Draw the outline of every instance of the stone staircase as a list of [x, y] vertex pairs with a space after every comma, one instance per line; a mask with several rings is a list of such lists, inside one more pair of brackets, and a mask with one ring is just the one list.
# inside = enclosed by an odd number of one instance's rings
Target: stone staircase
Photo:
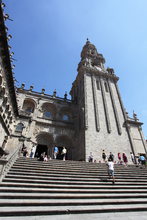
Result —
[[126, 167], [122, 165], [115, 165], [116, 182], [115, 186], [107, 177], [107, 169], [105, 164], [88, 163], [76, 161], [69, 161], [51, 160], [47, 162], [43, 162], [28, 158], [18, 158], [3, 180], [0, 185], [0, 217], [17, 216], [33, 216], [67, 214], [117, 212], [147, 211], [147, 169], [141, 169], [132, 165]]

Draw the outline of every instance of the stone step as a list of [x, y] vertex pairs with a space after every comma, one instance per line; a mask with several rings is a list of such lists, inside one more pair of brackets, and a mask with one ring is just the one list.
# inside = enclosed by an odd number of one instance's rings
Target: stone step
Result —
[[106, 164], [100, 165], [100, 166], [97, 164], [88, 163], [86, 164], [87, 163], [83, 164], [85, 163], [79, 164], [75, 164], [69, 163], [62, 161], [59, 163], [53, 162], [37, 161], [32, 161], [34, 162], [28, 161], [23, 161], [21, 162], [17, 161], [13, 164], [17, 165], [21, 165], [25, 164], [29, 166], [35, 166], [33, 165], [43, 166], [47, 166], [45, 165], [52, 167], [52, 166], [61, 167], [59, 166], [67, 167], [71, 167], [78, 168], [85, 167], [93, 169], [92, 168], [100, 167], [102, 168], [106, 166]]
[[5, 192], [1, 193], [0, 194], [0, 198], [3, 199], [17, 200], [18, 199], [28, 199], [32, 200], [37, 199], [40, 201], [40, 200], [44, 200], [43, 201], [48, 199], [49, 200], [56, 199], [58, 202], [58, 200], [69, 199], [75, 200], [80, 199], [90, 199], [88, 200], [95, 199], [99, 199], [97, 200], [101, 201], [101, 199], [106, 199], [108, 202], [110, 198], [111, 199], [140, 199], [147, 198], [147, 193], [142, 194], [138, 193], [133, 193], [135, 194], [129, 193], [122, 193], [116, 194], [118, 193], [104, 194], [106, 193], [100, 194], [96, 194], [92, 195], [88, 193], [81, 193], [77, 194], [73, 193], [54, 193], [50, 194], [36, 193], [16, 193]]
[[118, 185], [119, 184], [111, 185], [100, 185], [94, 184], [96, 185], [84, 184], [86, 185], [78, 184], [80, 185], [70, 184], [71, 185], [67, 184], [57, 183], [39, 184], [38, 182], [34, 183], [23, 183], [17, 182], [19, 183], [11, 182], [3, 182], [0, 184], [0, 188], [7, 187], [11, 188], [12, 187], [17, 187], [30, 188], [34, 187], [32, 188], [58, 188], [71, 189], [69, 188], [78, 189], [102, 189], [100, 190], [107, 189], [144, 189], [142, 190], [147, 189], [147, 185], [126, 185], [122, 184]]
[[[5, 177], [5, 179], [10, 178], [15, 178], [30, 179], [35, 180], [33, 179], [44, 180], [57, 180], [64, 181], [68, 180], [73, 181], [80, 181], [82, 180], [86, 182], [93, 181], [108, 181], [108, 176], [100, 177], [102, 176], [91, 177], [87, 178], [82, 176], [81, 177], [66, 175], [67, 176], [60, 175], [56, 176], [58, 175], [39, 175], [41, 176], [37, 175], [33, 176], [34, 175], [19, 175], [15, 174], [11, 175], [12, 174], [7, 174]], [[117, 180], [118, 181], [123, 181], [121, 182], [127, 181], [131, 182], [136, 181], [141, 183], [143, 182], [147, 182], [147, 180], [145, 178], [141, 178], [133, 177], [135, 178], [129, 177], [123, 177], [125, 176], [119, 177], [118, 175]]]
[[76, 205], [103, 205], [118, 204], [147, 204], [147, 198], [127, 198], [128, 199], [123, 198], [124, 199], [120, 198], [116, 199], [100, 199], [102, 200], [94, 199], [76, 199], [66, 199], [58, 200], [54, 199], [48, 200], [50, 199], [39, 200], [38, 202], [38, 199], [10, 199], [0, 199], [0, 205], [1, 207], [6, 206], [48, 206], [54, 206], [69, 205], [67, 206]]
[[[58, 171], [65, 172], [69, 172], [67, 171], [74, 172], [89, 173], [89, 172], [92, 173], [106, 172], [107, 170], [107, 166], [104, 167], [104, 169], [100, 169], [100, 168], [89, 170], [84, 167], [85, 168], [75, 169], [73, 167], [69, 168], [64, 168], [60, 166], [59, 168], [55, 167], [51, 167], [45, 166], [46, 167], [38, 166], [39, 167], [35, 166], [30, 166], [32, 167], [24, 165], [19, 166], [13, 165], [14, 166], [10, 169], [13, 170], [26, 170], [26, 171], [31, 169], [32, 170], [45, 171], [52, 170], [50, 171], [55, 171], [60, 172]], [[140, 175], [142, 174], [147, 175], [146, 171], [147, 171], [146, 169], [127, 170], [125, 169], [121, 170], [118, 168], [114, 170], [118, 173], [122, 173], [126, 174], [124, 173], [133, 174], [140, 174]]]
[[50, 188], [46, 189], [42, 188], [36, 188], [38, 189], [31, 187], [33, 188], [26, 188], [28, 187], [22, 188], [21, 186], [21, 188], [17, 186], [18, 187], [0, 187], [0, 193], [4, 192], [23, 193], [77, 193], [75, 194], [82, 193], [87, 193], [91, 194], [92, 197], [94, 193], [95, 194], [101, 194], [106, 193], [104, 194], [121, 193], [134, 193], [147, 194], [147, 190], [145, 189], [116, 189], [118, 188], [112, 189], [102, 189], [104, 190], [98, 189], [77, 189], [69, 188], [71, 189]]
[[[58, 162], [57, 160], [50, 160], [47, 162], [34, 160], [30, 160], [26, 159], [28, 160], [24, 160], [20, 161], [18, 160], [13, 164], [16, 165], [21, 165], [25, 164], [29, 166], [37, 166], [35, 165], [41, 166], [45, 166], [47, 165], [49, 167], [55, 166], [58, 167], [62, 166], [65, 167], [69, 167], [69, 168], [73, 167], [75, 168], [79, 168], [83, 167], [95, 169], [98, 168], [104, 169], [102, 168], [106, 167], [106, 163], [95, 163], [79, 162], [78, 164], [78, 161], [74, 161], [74, 164], [73, 161], [62, 161]], [[138, 169], [143, 166], [129, 165], [127, 166], [123, 165], [115, 164], [115, 167], [123, 170], [124, 168], [130, 170]]]
[[43, 206], [39, 207], [39, 208], [35, 206], [31, 206], [27, 207], [28, 206], [22, 207], [13, 207], [0, 207], [0, 216], [29, 216], [46, 215], [69, 214], [88, 213], [95, 213], [118, 212], [122, 212], [141, 211], [147, 211], [147, 204], [135, 204], [127, 205], [120, 204], [116, 205], [102, 205], [82, 206]]
[[[50, 184], [54, 183], [58, 184], [79, 185], [79, 184], [83, 185], [88, 184], [93, 185], [103, 185], [112, 184], [112, 182], [111, 180], [91, 181], [87, 181], [87, 183], [85, 181], [81, 181], [79, 178], [79, 181], [74, 181], [76, 180], [71, 181], [70, 178], [65, 180], [60, 179], [56, 180], [58, 179], [50, 179], [49, 181], [45, 180], [37, 179], [17, 178], [13, 178], [15, 177], [9, 178], [8, 177], [3, 179], [3, 182], [13, 182], [17, 183], [15, 182], [31, 183], [35, 183], [35, 182], [39, 184], [39, 183], [46, 184]], [[131, 180], [127, 181], [123, 179], [121, 181], [117, 180], [116, 179], [116, 184], [119, 185], [139, 185], [137, 186], [141, 185], [139, 184], [147, 186], [147, 181], [136, 181], [132, 180], [131, 182]]]
[[[87, 166], [85, 165], [93, 167], [96, 166], [103, 166], [107, 163], [101, 162], [103, 163], [91, 163], [83, 161], [79, 161], [67, 160], [66, 161], [60, 160], [48, 160], [47, 162], [41, 161], [40, 161], [36, 158], [18, 158], [15, 163], [24, 163], [22, 162], [27, 163], [27, 162], [30, 163], [40, 163], [55, 164], [68, 164], [68, 166], [70, 165], [74, 165], [75, 167], [78, 166], [84, 166], [82, 165]], [[139, 165], [130, 164], [126, 167], [132, 167], [137, 166]], [[123, 164], [122, 165], [115, 163], [116, 166], [120, 166], [120, 168]]]
[[[16, 164], [24, 164], [22, 163], [28, 164], [32, 164], [30, 165], [37, 164], [43, 165], [47, 164], [49, 166], [59, 166], [61, 165], [70, 167], [74, 166], [75, 167], [85, 167], [83, 166], [95, 168], [96, 167], [102, 167], [103, 169], [104, 165], [105, 167], [107, 163], [90, 163], [86, 162], [70, 161], [54, 160], [50, 160], [46, 162], [47, 161], [40, 161], [31, 159], [27, 159], [25, 160], [17, 160], [17, 161], [13, 163]], [[118, 164], [115, 164], [116, 167], [120, 167], [121, 168], [125, 167], [129, 169], [134, 169], [134, 167], [140, 167], [137, 165], [129, 165], [127, 166], [123, 164], [122, 165]]]
[[116, 184], [112, 185], [112, 180], [108, 179], [106, 164], [99, 164], [71, 161], [67, 161], [53, 160], [46, 162], [37, 161], [36, 159], [24, 158], [19, 158], [12, 167], [7, 174], [0, 185], [0, 216], [10, 217], [11, 216], [20, 216], [20, 218], [24, 216], [36, 216], [64, 214], [81, 213], [119, 212], [142, 211], [147, 211], [147, 174], [146, 169], [140, 169], [139, 167], [131, 166], [115, 165]]
[[[86, 166], [86, 165], [91, 166], [102, 166], [106, 164], [105, 162], [97, 163], [90, 163], [85, 161], [81, 161], [67, 160], [66, 161], [55, 159], [57, 160], [53, 159], [52, 160], [48, 160], [48, 161], [44, 163], [53, 164], [66, 164], [70, 165], [71, 164], [75, 166], [83, 165]], [[45, 161], [40, 161], [36, 158], [29, 158], [19, 157], [16, 161], [16, 163], [19, 162], [40, 163], [44, 162]], [[137, 166], [139, 165], [130, 164], [129, 163], [127, 167], [132, 167]], [[122, 165], [115, 163], [115, 165], [119, 166], [123, 166]]]
[[[13, 165], [14, 166], [10, 169], [13, 170], [13, 169], [20, 170], [38, 170], [43, 171], [41, 170], [47, 171], [49, 170], [54, 171], [69, 172], [67, 171], [74, 172], [86, 173], [90, 172], [94, 173], [105, 172], [107, 171], [107, 166], [104, 167], [104, 169], [99, 169], [101, 168], [95, 169], [89, 169], [84, 167], [82, 168], [78, 168], [76, 169], [72, 167], [71, 168], [63, 167], [60, 166], [59, 168], [57, 167], [52, 167], [44, 166], [46, 167], [38, 166], [29, 166], [23, 165], [19, 166]], [[138, 169], [138, 168], [135, 170], [126, 170], [125, 168], [121, 170], [122, 169], [117, 168], [117, 170], [115, 167], [115, 172], [118, 173], [134, 174], [147, 175], [146, 169]]]
[[[8, 175], [22, 175], [27, 176], [25, 175], [37, 176], [35, 175], [40, 176], [55, 176], [59, 177], [57, 176], [72, 177], [79, 177], [83, 178], [83, 177], [87, 178], [91, 178], [91, 177], [93, 178], [108, 177], [107, 171], [102, 173], [80, 173], [80, 174], [78, 173], [64, 172], [65, 171], [61, 172], [57, 172], [50, 170], [52, 171], [44, 172], [46, 171], [41, 172], [37, 170], [35, 171], [37, 172], [35, 172], [31, 170], [27, 171], [25, 170], [21, 170], [23, 171], [13, 169], [8, 172]], [[117, 178], [122, 178], [127, 179], [132, 178], [132, 179], [136, 178], [143, 179], [147, 179], [147, 174], [146, 176], [142, 175], [144, 176], [137, 174], [139, 175], [127, 174], [122, 174], [122, 173], [120, 174], [116, 173], [115, 176]]]

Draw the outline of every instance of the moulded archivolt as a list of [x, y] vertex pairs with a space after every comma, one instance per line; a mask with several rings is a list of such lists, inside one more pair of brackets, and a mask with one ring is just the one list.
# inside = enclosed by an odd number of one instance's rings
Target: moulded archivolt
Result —
[[3, 81], [2, 74], [0, 74], [0, 86], [1, 86]]
[[5, 93], [5, 87], [4, 86], [0, 86], [0, 97], [3, 97]]

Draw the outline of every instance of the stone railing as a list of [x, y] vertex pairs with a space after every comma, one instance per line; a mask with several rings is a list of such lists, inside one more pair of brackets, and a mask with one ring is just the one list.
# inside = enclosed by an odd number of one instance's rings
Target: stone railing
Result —
[[18, 148], [12, 153], [8, 155], [4, 156], [3, 155], [0, 159], [0, 183], [4, 177], [9, 170], [10, 168], [19, 156], [20, 154], [20, 147]]

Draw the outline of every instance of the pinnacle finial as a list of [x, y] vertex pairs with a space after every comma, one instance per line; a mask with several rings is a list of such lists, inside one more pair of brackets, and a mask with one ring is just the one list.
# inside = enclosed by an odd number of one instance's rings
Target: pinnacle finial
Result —
[[87, 44], [90, 43], [89, 38], [87, 38], [87, 43], [86, 41]]

